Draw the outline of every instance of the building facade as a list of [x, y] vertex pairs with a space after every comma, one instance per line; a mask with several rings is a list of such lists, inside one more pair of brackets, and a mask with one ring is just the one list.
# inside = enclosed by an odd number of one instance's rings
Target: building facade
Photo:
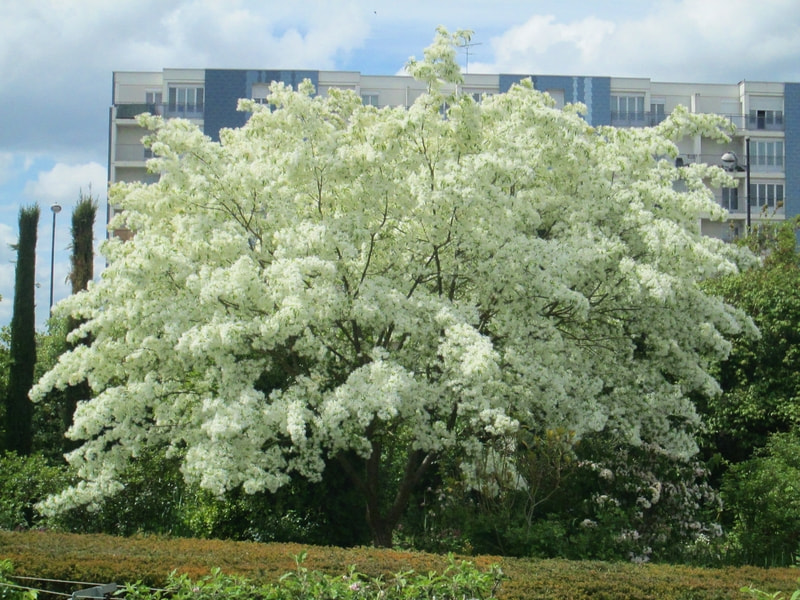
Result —
[[[680, 104], [694, 113], [713, 113], [723, 115], [736, 127], [732, 142], [725, 144], [699, 137], [680, 140], [678, 165], [701, 162], [729, 167], [740, 184], [736, 188], [717, 190], [717, 202], [729, 211], [725, 223], [701, 218], [702, 233], [730, 241], [745, 233], [748, 214], [753, 224], [795, 217], [800, 211], [800, 83], [756, 82], [743, 81], [736, 84], [659, 83], [643, 78], [583, 77], [525, 74], [466, 74], [460, 91], [476, 96], [504, 92], [522, 79], [531, 78], [535, 88], [550, 94], [559, 106], [577, 101], [587, 105], [586, 119], [590, 124], [624, 127], [644, 127], [658, 124]], [[271, 83], [278, 80], [294, 87], [307, 78], [322, 96], [332, 88], [351, 89], [361, 96], [363, 103], [378, 106], [410, 106], [426, 89], [424, 84], [409, 77], [364, 75], [351, 71], [201, 69], [165, 69], [160, 72], [114, 72], [109, 129], [109, 182], [154, 180], [158, 176], [147, 172], [145, 164], [150, 155], [140, 141], [144, 134], [134, 117], [143, 112], [193, 120], [213, 139], [218, 139], [221, 128], [242, 126], [248, 115], [236, 110], [238, 99], [249, 98], [264, 102]]]

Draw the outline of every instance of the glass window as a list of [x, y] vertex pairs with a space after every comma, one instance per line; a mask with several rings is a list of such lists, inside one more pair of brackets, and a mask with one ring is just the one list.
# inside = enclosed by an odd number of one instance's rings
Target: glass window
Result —
[[780, 110], [765, 110], [753, 109], [749, 111], [748, 122], [748, 126], [752, 129], [781, 129], [783, 125], [783, 112]]
[[764, 140], [760, 141], [751, 141], [751, 165], [755, 167], [772, 167], [783, 168], [784, 164], [784, 146], [783, 141], [769, 141]]
[[611, 95], [611, 111], [612, 121], [632, 122], [644, 120], [644, 95]]
[[373, 106], [378, 107], [379, 97], [377, 93], [369, 93], [365, 94], [361, 94], [362, 103], [366, 106]]
[[783, 205], [784, 197], [784, 185], [777, 183], [759, 183], [750, 185], [750, 207], [765, 207], [774, 209], [779, 208]]
[[651, 124], [654, 125], [658, 124], [666, 118], [665, 103], [662, 99], [661, 101], [651, 102], [650, 107]]
[[172, 113], [176, 114], [180, 116], [192, 113], [202, 113], [204, 109], [204, 88], [200, 87], [171, 86], [168, 90], [168, 110]]
[[726, 209], [732, 211], [738, 211], [739, 207], [738, 202], [738, 188], [722, 188], [722, 200], [721, 205]]

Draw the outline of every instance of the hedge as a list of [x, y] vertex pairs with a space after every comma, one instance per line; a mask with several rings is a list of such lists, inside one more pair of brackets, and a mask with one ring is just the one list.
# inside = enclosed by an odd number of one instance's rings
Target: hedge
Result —
[[[347, 573], [351, 566], [370, 577], [389, 576], [400, 571], [441, 572], [450, 564], [447, 556], [371, 548], [312, 547], [296, 544], [268, 544], [195, 539], [171, 539], [155, 536], [116, 537], [105, 535], [84, 535], [34, 531], [24, 532], [0, 531], [0, 558], [13, 562], [15, 575], [63, 580], [119, 584], [141, 581], [147, 585], [162, 586], [173, 569], [195, 579], [211, 573], [214, 568], [260, 582], [272, 582], [296, 568], [295, 557], [306, 552], [304, 567], [332, 575]], [[582, 599], [671, 600], [707, 600], [747, 598], [740, 590], [743, 586], [787, 593], [797, 589], [800, 571], [789, 568], [762, 569], [754, 567], [710, 569], [674, 565], [617, 563], [589, 561], [514, 559], [491, 556], [465, 557], [483, 571], [497, 563], [507, 576], [498, 593], [499, 599], [542, 600]]]

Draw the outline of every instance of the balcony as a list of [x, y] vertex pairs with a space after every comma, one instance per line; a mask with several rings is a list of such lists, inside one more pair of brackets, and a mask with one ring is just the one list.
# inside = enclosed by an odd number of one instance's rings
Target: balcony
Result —
[[133, 119], [140, 114], [147, 113], [163, 116], [169, 118], [203, 119], [204, 115], [204, 106], [202, 103], [194, 104], [185, 104], [181, 105], [137, 103], [119, 103], [115, 105], [117, 119]]
[[[760, 131], [773, 131], [780, 132], [785, 130], [782, 115], [764, 115], [758, 110], [747, 115], [735, 114], [720, 115], [732, 124], [737, 130]], [[658, 125], [669, 115], [662, 113], [640, 112], [621, 112], [611, 111], [611, 125], [617, 127], [646, 127]]]
[[114, 162], [130, 162], [143, 163], [148, 159], [153, 157], [151, 150], [147, 149], [140, 143], [117, 143], [115, 147]]
[[[782, 156], [775, 156], [765, 157], [763, 160], [754, 155], [751, 158], [751, 174], [779, 174], [784, 173], [785, 169], [784, 161]], [[696, 163], [703, 163], [726, 168], [727, 165], [723, 164], [720, 154], [699, 154], [685, 153], [679, 155], [675, 161], [675, 165], [679, 167], [685, 166]], [[744, 162], [737, 165], [735, 170], [732, 171], [732, 175], [744, 177], [746, 169]]]
[[663, 113], [637, 112], [625, 112], [611, 111], [611, 125], [615, 127], [648, 127], [657, 125], [667, 118], [668, 115]]
[[204, 104], [202, 103], [192, 104], [186, 103], [184, 104], [167, 104], [163, 106], [164, 110], [163, 115], [167, 118], [174, 118], [195, 119], [202, 120], [204, 117]]
[[145, 113], [149, 113], [155, 115], [163, 115], [164, 111], [165, 105], [161, 104], [135, 103], [119, 103], [115, 105], [116, 109], [116, 119], [133, 119], [140, 114]]

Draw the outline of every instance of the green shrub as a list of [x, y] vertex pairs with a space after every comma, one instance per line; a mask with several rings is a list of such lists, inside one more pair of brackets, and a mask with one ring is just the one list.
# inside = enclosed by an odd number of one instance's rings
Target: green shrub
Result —
[[19, 456], [11, 451], [0, 456], [0, 518], [0, 529], [27, 529], [43, 524], [43, 517], [35, 510], [35, 505], [49, 495], [63, 489], [70, 480], [68, 468], [50, 465], [46, 459], [39, 455]]
[[0, 600], [36, 600], [37, 596], [35, 591], [23, 589], [14, 582], [8, 579], [8, 575], [12, 573], [13, 570], [11, 562], [7, 560], [0, 560]]
[[[129, 600], [257, 600], [379, 600], [415, 600], [419, 599], [462, 600], [469, 598], [477, 600], [493, 598], [503, 578], [502, 571], [495, 565], [483, 573], [470, 562], [456, 561], [451, 555], [448, 566], [440, 573], [433, 571], [419, 573], [412, 570], [398, 572], [389, 577], [364, 575], [351, 566], [344, 575], [334, 575], [307, 568], [303, 564], [307, 554], [303, 552], [295, 558], [296, 568], [272, 582], [261, 582], [240, 576], [225, 574], [217, 567], [208, 575], [194, 579], [185, 573], [179, 574], [174, 571], [169, 575], [163, 589], [154, 589], [141, 582], [125, 583], [118, 594]], [[5, 572], [10, 572], [10, 561], [1, 561], [0, 566], [0, 600], [35, 600], [35, 595], [20, 593], [16, 588], [3, 586]]]
[[768, 439], [766, 447], [750, 459], [731, 467], [723, 480], [722, 493], [726, 509], [733, 519], [732, 536], [738, 543], [744, 563], [768, 566], [794, 565], [800, 554], [800, 432], [796, 431], [786, 433], [775, 433]]
[[[750, 594], [751, 596], [760, 600], [772, 599], [777, 600], [785, 600], [787, 597], [781, 592], [777, 592], [769, 593], [761, 590], [746, 586], [741, 589], [742, 592]], [[789, 600], [800, 600], [800, 589], [796, 589], [788, 599]]]
[[[718, 547], [722, 531], [716, 519], [721, 507], [719, 497], [706, 480], [706, 472], [698, 461], [671, 459], [656, 447], [645, 444], [632, 446], [608, 433], [599, 433], [575, 442], [568, 433], [555, 431], [538, 436], [527, 435], [517, 440], [514, 455], [507, 459], [507, 473], [496, 468], [484, 478], [486, 491], [459, 488], [455, 478], [442, 485], [442, 493], [427, 493], [416, 521], [415, 537], [406, 534], [420, 549], [419, 540], [445, 539], [442, 534], [458, 530], [456, 550], [524, 557], [635, 561], [690, 561], [706, 565], [721, 565], [725, 557]], [[420, 531], [423, 521], [429, 529], [432, 522], [438, 527], [423, 538]], [[521, 476], [527, 484], [523, 489], [513, 483]], [[423, 548], [428, 551], [442, 551], [429, 542]]]

